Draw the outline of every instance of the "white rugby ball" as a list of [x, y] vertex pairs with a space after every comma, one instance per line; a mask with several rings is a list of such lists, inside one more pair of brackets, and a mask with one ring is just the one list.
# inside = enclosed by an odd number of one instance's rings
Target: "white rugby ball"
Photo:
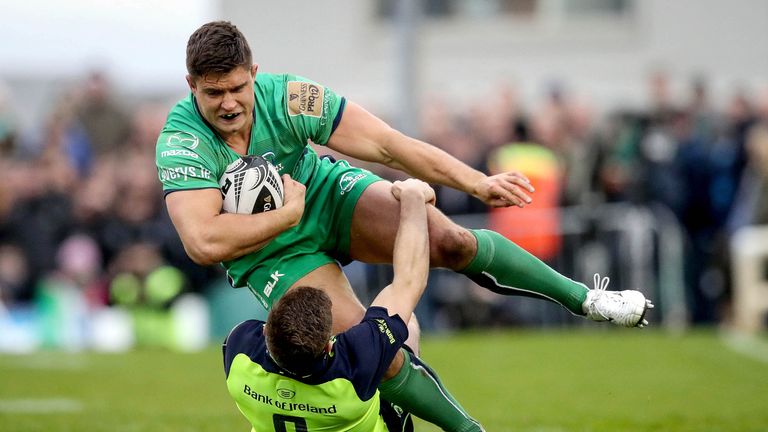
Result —
[[231, 213], [248, 214], [254, 214], [276, 209], [283, 206], [283, 184], [277, 169], [261, 156], [243, 156], [229, 165], [219, 182], [223, 198], [223, 211]]

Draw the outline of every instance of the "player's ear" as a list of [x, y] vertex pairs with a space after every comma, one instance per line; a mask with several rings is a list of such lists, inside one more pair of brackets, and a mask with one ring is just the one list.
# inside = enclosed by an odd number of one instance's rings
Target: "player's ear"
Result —
[[251, 71], [250, 69], [251, 75], [254, 79], [255, 77], [257, 72], [258, 66], [258, 64], [253, 64], [251, 67]]
[[194, 79], [190, 74], [186, 75], [186, 80], [190, 89], [190, 91], [195, 92], [196, 90], [196, 83]]

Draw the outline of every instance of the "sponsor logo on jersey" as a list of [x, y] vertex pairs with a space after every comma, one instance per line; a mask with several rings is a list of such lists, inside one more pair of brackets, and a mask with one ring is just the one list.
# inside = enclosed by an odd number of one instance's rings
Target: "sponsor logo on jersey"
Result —
[[376, 324], [377, 323], [379, 331], [387, 336], [388, 340], [390, 344], [394, 344], [395, 342], [395, 338], [385, 321], [382, 319], [375, 319]]
[[204, 179], [210, 179], [212, 175], [210, 171], [201, 167], [183, 166], [185, 167], [163, 168], [160, 169], [160, 181], [175, 180], [181, 180], [186, 181], [191, 178]]
[[356, 183], [367, 176], [367, 174], [360, 173], [356, 174], [350, 173], [345, 173], [339, 181], [339, 186], [341, 190], [340, 194], [343, 195], [348, 192], [350, 192]]
[[199, 158], [198, 154], [192, 151], [185, 149], [174, 149], [161, 152], [161, 157], [176, 156], [184, 156], [191, 157], [196, 159]]
[[[323, 101], [323, 108], [324, 112], [329, 113], [330, 111], [330, 106], [331, 98], [325, 98], [324, 96]], [[322, 126], [326, 125], [329, 116], [325, 115], [320, 118], [320, 125]]]
[[337, 408], [335, 404], [325, 407], [316, 406], [306, 403], [296, 403], [276, 400], [269, 396], [257, 392], [248, 385], [244, 384], [243, 392], [254, 400], [263, 404], [273, 406], [279, 409], [290, 412], [295, 411], [300, 411], [323, 414], [337, 414]]
[[282, 171], [283, 167], [282, 163], [276, 163], [276, 155], [273, 151], [269, 151], [262, 154], [262, 157], [274, 166], [278, 172]]
[[177, 132], [169, 136], [167, 140], [167, 145], [170, 147], [176, 147], [185, 148], [189, 150], [193, 150], [199, 145], [199, 141], [198, 137], [191, 133], [181, 131], [183, 132]]
[[323, 111], [324, 87], [312, 83], [299, 81], [289, 81], [287, 84], [287, 90], [288, 96], [287, 101], [289, 116], [301, 115], [313, 117], [321, 117]]
[[278, 396], [284, 399], [290, 399], [294, 397], [295, 395], [295, 391], [289, 389], [283, 388], [277, 388], [276, 392]]
[[282, 274], [278, 272], [280, 271], [275, 271], [275, 272], [271, 274], [271, 280], [266, 282], [265, 286], [263, 291], [265, 296], [269, 297], [271, 294], [280, 277], [285, 276], [285, 274]]

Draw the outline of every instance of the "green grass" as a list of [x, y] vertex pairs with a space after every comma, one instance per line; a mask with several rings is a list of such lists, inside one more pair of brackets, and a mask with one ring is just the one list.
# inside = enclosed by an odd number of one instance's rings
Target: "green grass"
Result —
[[[444, 382], [464, 405], [490, 431], [566, 432], [570, 431], [768, 431], [768, 364], [733, 352], [712, 332], [694, 332], [677, 338], [660, 332], [609, 330], [593, 332], [570, 330], [560, 332], [519, 331], [475, 333], [425, 339], [422, 346], [424, 359], [439, 372]], [[184, 354], [161, 351], [141, 351], [123, 355], [47, 353], [19, 356], [0, 356], [0, 431], [245, 431], [249, 429], [226, 393], [218, 347], [201, 353]], [[417, 422], [417, 432], [437, 431], [433, 426]]]

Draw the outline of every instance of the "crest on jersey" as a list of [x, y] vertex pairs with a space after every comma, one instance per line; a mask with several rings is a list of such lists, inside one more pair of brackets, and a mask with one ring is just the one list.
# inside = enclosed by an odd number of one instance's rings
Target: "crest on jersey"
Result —
[[322, 116], [324, 95], [325, 88], [314, 83], [299, 81], [289, 81], [287, 84], [287, 96], [286, 101], [289, 115], [294, 116], [301, 115], [320, 118]]
[[361, 173], [354, 174], [356, 173], [347, 172], [341, 177], [339, 181], [340, 194], [343, 195], [351, 191], [356, 183], [368, 175]]
[[199, 141], [198, 137], [191, 133], [182, 131], [181, 132], [177, 132], [169, 136], [167, 140], [167, 145], [170, 147], [176, 147], [185, 148], [189, 150], [193, 150], [199, 145]]
[[281, 398], [286, 399], [290, 399], [294, 397], [295, 393], [294, 391], [287, 389], [283, 388], [279, 388], [278, 390], [277, 388], [277, 393]]
[[277, 384], [276, 392], [278, 396], [284, 399], [292, 399], [296, 395], [296, 391], [294, 389], [294, 385], [290, 382], [286, 380], [280, 380]]
[[275, 153], [271, 151], [268, 151], [262, 154], [262, 156], [263, 158], [274, 165], [275, 165], [276, 154]]

